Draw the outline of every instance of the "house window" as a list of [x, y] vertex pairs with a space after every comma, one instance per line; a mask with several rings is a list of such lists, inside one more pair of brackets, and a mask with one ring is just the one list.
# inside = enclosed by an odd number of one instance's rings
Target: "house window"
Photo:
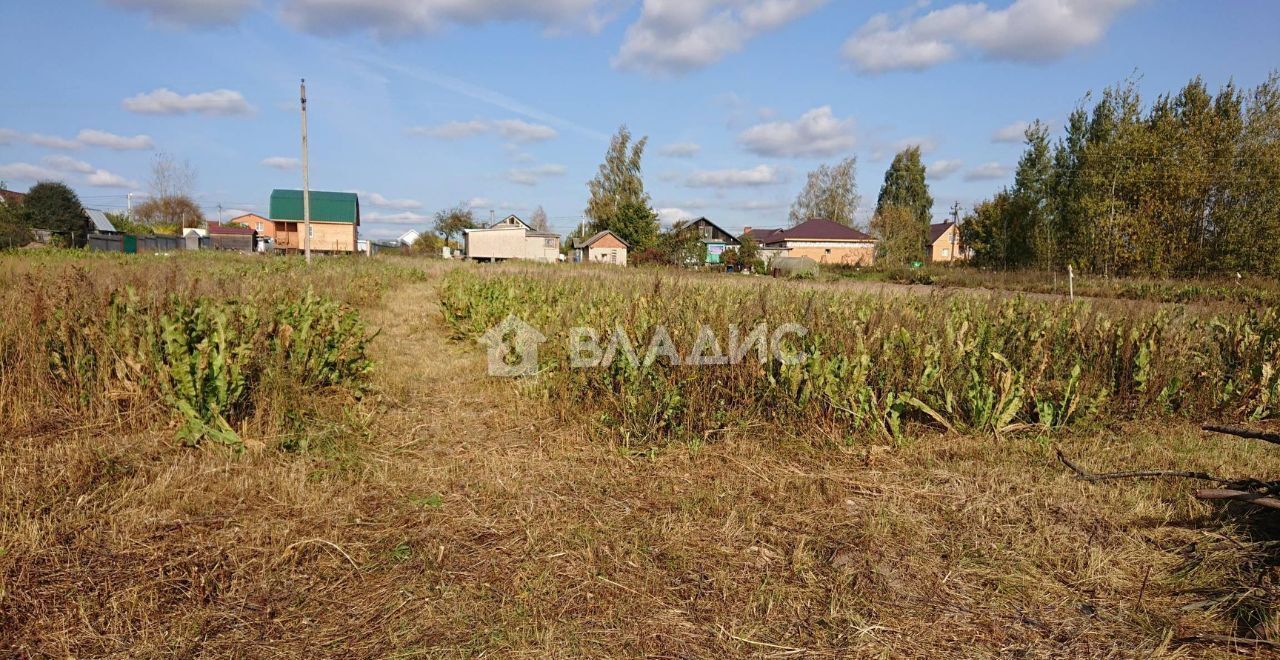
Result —
[[557, 241], [553, 238], [545, 238], [544, 244], [546, 248], [553, 248], [557, 246]]
[[941, 252], [943, 258], [949, 258], [950, 256], [950, 249], [948, 248], [943, 248]]
[[263, 224], [262, 222], [258, 222], [257, 224], [256, 222], [256, 229], [259, 233], [263, 232]]
[[701, 233], [702, 238], [711, 238], [711, 227], [705, 225], [700, 227]]
[[829, 248], [827, 248], [823, 250], [825, 254], [831, 254], [831, 249]]

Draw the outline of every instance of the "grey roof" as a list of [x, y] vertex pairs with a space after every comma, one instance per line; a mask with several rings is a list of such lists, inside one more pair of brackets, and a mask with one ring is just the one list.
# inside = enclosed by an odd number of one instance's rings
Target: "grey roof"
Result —
[[86, 214], [94, 226], [95, 230], [101, 232], [116, 232], [117, 230], [106, 216], [105, 212], [97, 209], [85, 209]]

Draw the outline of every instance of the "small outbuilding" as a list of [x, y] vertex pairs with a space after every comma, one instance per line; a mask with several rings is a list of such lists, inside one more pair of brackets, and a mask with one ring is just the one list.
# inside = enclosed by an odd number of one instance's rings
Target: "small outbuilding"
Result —
[[769, 267], [773, 277], [794, 277], [803, 278], [816, 277], [820, 271], [818, 262], [809, 257], [778, 256], [771, 261]]
[[238, 251], [250, 253], [255, 252], [255, 230], [249, 227], [234, 225], [225, 225], [215, 222], [208, 222], [208, 232], [212, 249]]
[[604, 263], [614, 265], [626, 266], [629, 244], [609, 230], [604, 230], [584, 240], [574, 240], [574, 263]]

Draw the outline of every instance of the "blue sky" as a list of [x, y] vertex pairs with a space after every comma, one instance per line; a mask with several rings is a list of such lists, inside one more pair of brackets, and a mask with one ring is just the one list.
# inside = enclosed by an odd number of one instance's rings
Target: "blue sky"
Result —
[[80, 193], [87, 206], [122, 210], [130, 192], [145, 193], [156, 151], [188, 160], [197, 172], [197, 197], [210, 217], [265, 210], [272, 187], [300, 187], [297, 83], [309, 79], [312, 188], [361, 191], [365, 236], [381, 238], [428, 226], [431, 212], [458, 203], [471, 204], [481, 216], [528, 213], [541, 204], [562, 233], [579, 223], [587, 186], [619, 124], [649, 138], [644, 175], [654, 203], [666, 219], [705, 215], [729, 229], [784, 225], [788, 206], [815, 165], [855, 155], [865, 218], [896, 148], [922, 144], [940, 219], [954, 201], [968, 206], [1009, 183], [1021, 146], [1000, 137], [1016, 134], [1017, 123], [1039, 118], [1058, 126], [1083, 95], [1136, 74], [1145, 96], [1176, 89], [1197, 74], [1214, 89], [1229, 79], [1253, 87], [1280, 64], [1280, 3], [1264, 0], [1024, 0], [981, 3], [821, 0], [60, 0], [10, 3], [0, 24], [0, 54], [8, 65], [0, 113], [0, 180], [21, 191], [38, 179], [64, 179]]

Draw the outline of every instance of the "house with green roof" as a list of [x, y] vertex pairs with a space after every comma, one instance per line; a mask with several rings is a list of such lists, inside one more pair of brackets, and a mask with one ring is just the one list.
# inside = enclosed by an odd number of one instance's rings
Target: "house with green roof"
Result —
[[[328, 253], [354, 252], [356, 248], [360, 216], [359, 198], [356, 193], [321, 191], [310, 191], [311, 248], [313, 252]], [[275, 250], [287, 252], [297, 252], [305, 249], [303, 195], [302, 190], [276, 189], [271, 192], [269, 219], [260, 232], [271, 239]]]

